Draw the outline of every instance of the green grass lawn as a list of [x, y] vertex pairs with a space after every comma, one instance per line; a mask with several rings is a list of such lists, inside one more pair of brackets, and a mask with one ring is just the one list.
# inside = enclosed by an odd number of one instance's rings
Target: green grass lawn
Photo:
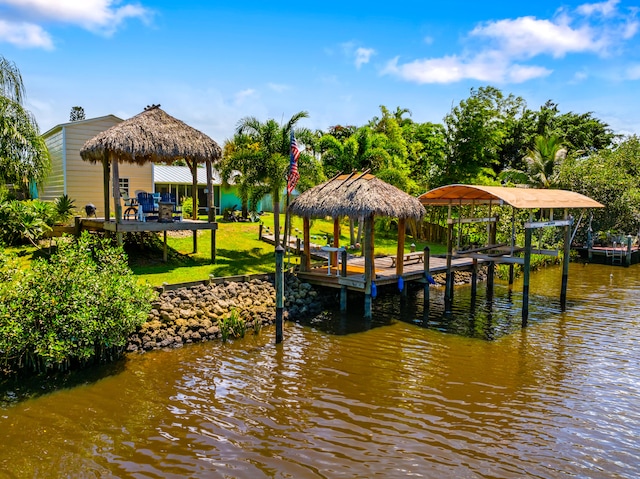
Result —
[[[191, 232], [177, 237], [169, 236], [167, 242], [169, 250], [169, 257], [166, 263], [162, 262], [161, 242], [156, 239], [152, 251], [145, 247], [127, 248], [131, 268], [140, 280], [156, 286], [166, 283], [171, 284], [207, 280], [211, 274], [217, 277], [261, 273], [275, 272], [275, 259], [274, 246], [258, 239], [259, 231], [259, 223], [242, 222], [225, 222], [219, 219], [216, 235], [216, 263], [211, 265], [210, 250], [210, 231], [198, 231], [198, 252], [193, 254], [193, 237]], [[397, 232], [375, 231], [375, 254], [396, 254]], [[316, 219], [311, 221], [311, 235], [317, 238], [311, 242], [322, 244], [321, 237], [333, 234], [333, 221]], [[25, 267], [39, 252], [33, 247], [9, 248], [19, 254]], [[349, 223], [345, 219], [341, 224], [340, 245], [349, 245]], [[292, 233], [302, 238], [302, 218], [294, 217], [292, 221]], [[261, 224], [273, 231], [273, 214], [265, 213], [261, 218]], [[411, 243], [416, 243], [416, 251], [421, 251], [426, 244], [407, 236], [405, 249], [408, 253]], [[446, 246], [437, 244], [429, 244], [432, 254], [442, 254], [446, 252]], [[299, 263], [298, 259], [293, 254], [289, 258], [290, 263]], [[284, 225], [284, 215], [281, 215], [281, 224]]]

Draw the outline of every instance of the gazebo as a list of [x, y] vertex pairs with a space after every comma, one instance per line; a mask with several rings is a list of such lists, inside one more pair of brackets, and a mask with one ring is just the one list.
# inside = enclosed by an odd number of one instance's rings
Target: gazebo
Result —
[[[564, 244], [563, 267], [560, 298], [562, 311], [566, 309], [566, 303], [571, 236], [571, 228], [574, 224], [573, 218], [569, 215], [569, 209], [603, 208], [602, 204], [586, 196], [568, 190], [453, 184], [433, 189], [421, 195], [419, 199], [423, 205], [448, 206], [447, 265], [447, 272], [445, 298], [445, 310], [450, 312], [453, 295], [452, 259], [457, 255], [473, 259], [475, 264], [478, 259], [489, 263], [488, 288], [493, 288], [493, 263], [506, 263], [511, 265], [510, 270], [509, 284], [513, 283], [513, 264], [522, 264], [524, 272], [523, 285], [522, 325], [526, 326], [528, 318], [530, 263], [532, 253], [557, 256], [558, 252], [553, 250], [533, 250], [532, 245], [532, 232], [537, 229], [549, 227], [564, 228]], [[529, 210], [529, 221], [524, 223], [525, 243], [523, 248], [516, 248], [513, 232], [510, 245], [496, 245], [496, 225], [499, 217], [491, 215], [491, 206], [508, 205], [515, 209]], [[473, 223], [485, 223], [489, 225], [488, 246], [453, 253], [453, 230], [455, 225], [461, 226]], [[455, 219], [452, 215], [452, 208], [465, 205], [489, 205], [489, 216], [484, 218], [463, 218], [461, 214]], [[534, 221], [532, 210], [541, 209], [550, 211], [549, 221]], [[563, 219], [553, 219], [553, 209], [563, 210]], [[517, 249], [523, 252], [523, 258], [516, 257]]]
[[[134, 225], [123, 226], [122, 209], [120, 202], [119, 173], [118, 163], [125, 162], [143, 164], [148, 162], [170, 164], [178, 160], [185, 160], [192, 173], [193, 183], [193, 191], [197, 191], [197, 170], [198, 164], [204, 163], [206, 167], [207, 183], [207, 205], [209, 213], [209, 223], [215, 224], [212, 181], [212, 164], [221, 158], [222, 151], [219, 145], [205, 134], [166, 113], [158, 104], [146, 107], [143, 112], [110, 128], [87, 141], [80, 152], [82, 159], [94, 163], [100, 162], [103, 166], [105, 229], [118, 232], [127, 231], [157, 231], [163, 228], [146, 226], [135, 229]], [[213, 227], [185, 226], [176, 225], [173, 229], [192, 229], [194, 233], [194, 250], [197, 246], [196, 237], [196, 229], [212, 229], [212, 260], [215, 249], [214, 242]], [[115, 221], [110, 220], [109, 186], [110, 180], [115, 208]], [[197, 220], [197, 197], [193, 194], [193, 219]]]
[[[301, 262], [301, 271], [310, 271], [310, 218], [332, 217], [334, 221], [333, 247], [328, 248], [333, 256], [333, 263], [337, 265], [337, 252], [339, 248], [339, 224], [340, 218], [364, 219], [364, 239], [363, 254], [365, 259], [364, 266], [365, 316], [371, 317], [372, 282], [374, 278], [374, 218], [378, 216], [398, 218], [398, 236], [396, 274], [402, 276], [406, 221], [410, 219], [421, 220], [426, 211], [419, 200], [366, 172], [362, 173], [341, 174], [324, 183], [305, 191], [291, 202], [288, 213], [303, 217], [304, 256]], [[344, 299], [341, 303], [346, 302], [346, 288], [343, 283], [342, 288]]]

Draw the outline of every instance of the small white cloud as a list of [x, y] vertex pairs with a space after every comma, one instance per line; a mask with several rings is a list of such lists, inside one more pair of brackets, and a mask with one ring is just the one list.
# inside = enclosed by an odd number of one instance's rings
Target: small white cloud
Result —
[[235, 94], [235, 99], [236, 103], [241, 103], [243, 102], [248, 98], [255, 96], [257, 93], [255, 89], [245, 89]]
[[371, 56], [372, 56], [376, 53], [374, 49], [360, 47], [356, 49], [355, 56], [355, 66], [359, 69], [363, 64], [367, 64], [370, 60]]
[[632, 80], [640, 80], [640, 64], [636, 64], [627, 68], [626, 75], [625, 75], [627, 79]]
[[603, 2], [579, 5], [576, 10], [580, 14], [585, 16], [600, 15], [606, 17], [610, 16], [617, 11], [617, 5], [619, 2], [619, 0], [610, 0]]
[[542, 54], [549, 54], [556, 58], [562, 57], [571, 52], [600, 51], [605, 47], [602, 40], [596, 40], [593, 30], [586, 26], [574, 29], [563, 19], [559, 21], [542, 20], [531, 17], [521, 17], [521, 18], [496, 21], [477, 27], [471, 32], [472, 36], [486, 37], [497, 42], [504, 52], [516, 58], [530, 58]]
[[580, 83], [586, 80], [589, 76], [586, 71], [580, 71], [575, 73], [573, 79], [572, 83]]
[[511, 64], [495, 52], [489, 52], [467, 60], [454, 55], [441, 58], [418, 60], [398, 66], [398, 57], [388, 63], [382, 73], [395, 75], [406, 80], [422, 84], [429, 83], [451, 83], [469, 79], [487, 82], [503, 83], [508, 81], [512, 83], [521, 83], [528, 80], [549, 75], [551, 71], [542, 67]]
[[31, 23], [10, 23], [4, 20], [0, 20], [0, 42], [4, 42], [12, 44], [19, 47], [30, 48], [36, 48], [53, 49], [53, 43], [50, 35], [39, 26]]
[[284, 84], [268, 83], [267, 85], [269, 89], [279, 93], [286, 92], [284, 91], [290, 90], [291, 86]]
[[423, 42], [427, 45], [432, 45], [434, 42], [434, 38], [430, 36], [426, 36], [423, 40]]

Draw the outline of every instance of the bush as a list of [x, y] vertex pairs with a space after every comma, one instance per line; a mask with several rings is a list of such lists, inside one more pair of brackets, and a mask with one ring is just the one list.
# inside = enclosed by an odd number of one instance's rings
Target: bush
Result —
[[128, 336], [145, 321], [150, 310], [153, 293], [150, 287], [139, 284], [127, 266], [125, 256], [121, 248], [112, 246], [108, 241], [85, 232], [77, 241], [61, 242], [57, 253], [47, 260], [41, 259], [34, 261], [30, 270], [6, 272], [11, 263], [6, 260], [0, 261], [0, 277], [12, 278], [0, 287], [0, 364], [5, 374], [21, 371], [42, 372], [67, 369], [116, 358], [126, 345]]
[[[192, 197], [183, 197], [182, 200], [182, 210], [183, 216], [187, 218], [192, 217], [193, 211], [193, 202]], [[197, 200], [197, 207], [199, 203]]]

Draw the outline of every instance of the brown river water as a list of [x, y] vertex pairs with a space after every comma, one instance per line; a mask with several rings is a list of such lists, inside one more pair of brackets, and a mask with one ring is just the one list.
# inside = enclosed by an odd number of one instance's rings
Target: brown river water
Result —
[[359, 320], [359, 298], [354, 301], [350, 318], [331, 312], [306, 324], [285, 323], [285, 343], [276, 347], [273, 327], [229, 343], [213, 342], [131, 356], [107, 367], [65, 377], [56, 383], [17, 384], [0, 393], [0, 478], [101, 477], [164, 478], [405, 478], [640, 478], [640, 266], [629, 268], [571, 264], [567, 312], [559, 308], [560, 268], [553, 268], [532, 274], [529, 327], [520, 329], [521, 283], [511, 290], [499, 283], [490, 298], [481, 284], [474, 304], [468, 287], [456, 288], [454, 318], [441, 318], [442, 289], [432, 289], [430, 317], [425, 317], [421, 291], [413, 291], [402, 306], [397, 295], [381, 295], [374, 302], [374, 320]]

